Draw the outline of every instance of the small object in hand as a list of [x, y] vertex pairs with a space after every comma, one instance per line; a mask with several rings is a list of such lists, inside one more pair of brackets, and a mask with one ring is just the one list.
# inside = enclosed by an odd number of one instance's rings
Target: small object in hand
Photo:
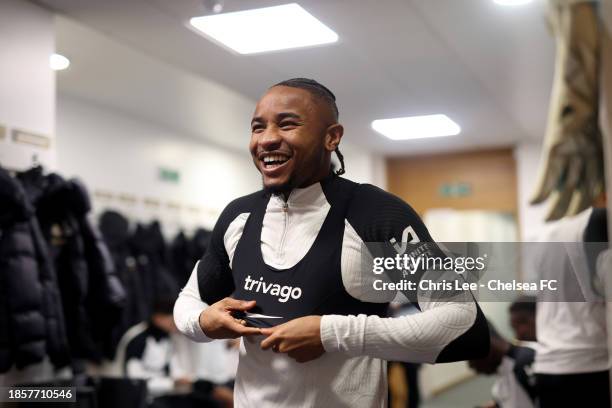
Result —
[[264, 328], [265, 327], [272, 327], [276, 324], [276, 320], [283, 319], [281, 316], [271, 316], [262, 314], [245, 312], [241, 311], [232, 311], [231, 314], [234, 318], [243, 321], [245, 321], [247, 326], [252, 327]]

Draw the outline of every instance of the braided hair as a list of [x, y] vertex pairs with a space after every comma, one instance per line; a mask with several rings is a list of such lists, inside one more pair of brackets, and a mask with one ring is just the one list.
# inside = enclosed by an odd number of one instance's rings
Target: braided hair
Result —
[[[334, 114], [334, 119], [337, 121], [339, 117], [339, 111], [336, 102], [336, 97], [328, 88], [315, 80], [307, 78], [293, 78], [278, 83], [272, 86], [284, 86], [302, 89], [311, 93], [312, 95], [328, 104]], [[334, 173], [337, 175], [341, 175], [345, 173], [345, 169], [344, 158], [338, 147], [336, 145], [335, 152], [340, 163], [340, 168]]]

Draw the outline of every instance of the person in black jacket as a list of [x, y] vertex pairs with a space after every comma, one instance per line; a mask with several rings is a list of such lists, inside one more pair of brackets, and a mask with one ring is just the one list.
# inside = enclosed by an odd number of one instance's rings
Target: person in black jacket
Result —
[[7, 372], [14, 364], [18, 369], [41, 361], [47, 354], [55, 367], [62, 367], [68, 363], [68, 348], [61, 304], [57, 287], [55, 272], [49, 260], [45, 244], [34, 214], [34, 209], [18, 181], [12, 178], [8, 172], [0, 167], [0, 373]]

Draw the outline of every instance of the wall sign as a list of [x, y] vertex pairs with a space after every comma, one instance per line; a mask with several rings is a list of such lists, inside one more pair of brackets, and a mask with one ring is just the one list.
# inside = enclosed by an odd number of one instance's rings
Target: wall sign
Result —
[[16, 143], [33, 146], [44, 149], [50, 149], [51, 141], [49, 137], [43, 135], [17, 129], [12, 129], [12, 140]]
[[55, 150], [52, 136], [32, 131], [14, 128], [9, 124], [0, 124], [0, 141], [2, 144], [0, 151], [0, 161], [3, 167], [13, 170], [20, 171], [26, 170], [36, 165], [41, 165], [47, 170], [54, 171], [56, 161]]
[[179, 184], [180, 180], [180, 174], [178, 170], [170, 169], [171, 168], [160, 167], [158, 170], [158, 179], [164, 182], [172, 183], [175, 184]]
[[461, 182], [457, 182], [455, 183], [445, 183], [440, 186], [439, 191], [440, 196], [448, 198], [453, 198], [464, 197], [468, 196], [472, 194], [472, 188], [469, 183]]

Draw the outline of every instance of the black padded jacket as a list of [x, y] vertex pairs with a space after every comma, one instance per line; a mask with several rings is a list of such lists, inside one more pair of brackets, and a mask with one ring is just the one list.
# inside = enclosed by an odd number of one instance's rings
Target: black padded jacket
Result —
[[46, 244], [41, 233], [32, 205], [20, 183], [0, 167], [0, 372], [7, 372], [13, 365], [19, 368], [39, 362], [47, 355], [56, 367], [67, 365], [69, 353], [64, 320], [55, 271], [49, 259]]
[[57, 272], [58, 280], [65, 317], [67, 333], [72, 357], [99, 361], [111, 346], [111, 330], [118, 320], [125, 301], [125, 291], [115, 273], [114, 265], [109, 252], [100, 235], [86, 217], [91, 208], [86, 188], [77, 180], [65, 180], [57, 174], [44, 175], [38, 168], [18, 175], [35, 207], [38, 220], [49, 249], [50, 257]]

